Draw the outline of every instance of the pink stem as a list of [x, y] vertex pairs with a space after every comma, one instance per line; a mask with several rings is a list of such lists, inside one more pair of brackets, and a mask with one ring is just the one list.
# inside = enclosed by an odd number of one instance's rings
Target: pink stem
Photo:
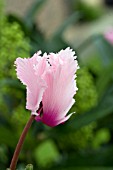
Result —
[[31, 126], [34, 119], [35, 119], [35, 115], [31, 115], [31, 116], [24, 129], [21, 135], [15, 150], [13, 157], [11, 162], [10, 167], [11, 170], [15, 170], [17, 163], [19, 155], [23, 145], [24, 141], [29, 129], [30, 129]]

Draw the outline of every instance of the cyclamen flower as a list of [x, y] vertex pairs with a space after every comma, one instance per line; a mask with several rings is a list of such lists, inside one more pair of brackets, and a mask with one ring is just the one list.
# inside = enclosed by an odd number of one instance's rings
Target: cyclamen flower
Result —
[[75, 95], [77, 90], [75, 78], [76, 76], [75, 74], [78, 68], [78, 65], [75, 54], [70, 48], [66, 48], [65, 50], [62, 50], [58, 53], [51, 53], [47, 55], [45, 52], [42, 58], [41, 55], [40, 57], [41, 51], [39, 51], [32, 56], [34, 57], [28, 58], [17, 58], [15, 62], [17, 74], [18, 77], [25, 86], [26, 84], [27, 92], [27, 99], [26, 108], [31, 111], [32, 114], [36, 115], [35, 120], [37, 121], [41, 121], [45, 124], [52, 127], [56, 126], [68, 120], [72, 114], [67, 115], [68, 112], [72, 106], [75, 102], [74, 95]]
[[105, 39], [110, 43], [113, 45], [113, 29], [112, 29], [108, 31], [104, 34]]

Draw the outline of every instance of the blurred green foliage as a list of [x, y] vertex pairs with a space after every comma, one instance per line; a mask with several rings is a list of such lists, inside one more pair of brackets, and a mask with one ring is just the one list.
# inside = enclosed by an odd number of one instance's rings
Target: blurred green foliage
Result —
[[76, 103], [75, 107], [73, 108], [75, 109], [77, 113], [84, 113], [84, 112], [89, 110], [97, 105], [98, 101], [98, 95], [95, 82], [94, 83], [94, 79], [92, 75], [88, 70], [87, 68], [83, 67], [82, 69], [82, 67], [78, 70], [77, 75], [77, 86], [79, 90], [76, 95], [75, 97]]
[[1, 38], [0, 49], [1, 53], [0, 54], [0, 59], [3, 61], [0, 64], [1, 69], [2, 71], [0, 75], [1, 77], [8, 76], [12, 77], [14, 73], [14, 67], [11, 68], [11, 65], [14, 65], [14, 61], [15, 59], [18, 55], [22, 57], [29, 57], [29, 45], [28, 41], [25, 40], [23, 32], [22, 32], [20, 27], [18, 23], [14, 22], [16, 23], [11, 24], [6, 21], [3, 21], [3, 25], [1, 26], [5, 29], [2, 29], [1, 34]]
[[95, 137], [92, 142], [94, 143], [92, 143], [94, 148], [99, 148], [100, 146], [100, 144], [104, 143], [108, 143], [110, 140], [111, 135], [110, 137], [110, 132], [107, 128], [103, 128], [99, 130], [98, 130], [95, 135]]
[[[72, 0], [72, 8], [73, 10], [77, 10], [81, 11], [82, 15], [81, 21], [84, 22], [82, 21], [89, 22], [87, 21], [92, 21], [99, 18], [102, 14], [103, 13], [103, 9], [99, 7], [101, 6], [97, 5], [99, 4], [95, 5], [91, 5], [91, 3], [86, 0], [87, 1], [83, 0]], [[96, 3], [97, 2], [93, 3], [94, 4], [96, 4]]]
[[9, 23], [5, 17], [3, 17], [1, 21], [1, 27], [4, 29], [1, 29], [0, 48], [0, 58], [2, 61], [1, 63], [0, 61], [0, 66], [1, 70], [0, 75], [1, 78], [6, 77], [11, 77], [15, 76], [14, 67], [10, 67], [14, 65], [14, 60], [17, 59], [15, 58], [20, 56], [23, 57], [29, 57], [30, 49], [29, 43], [27, 39], [26, 40], [24, 34], [21, 29], [21, 28], [17, 22], [12, 23], [14, 24]]
[[[58, 143], [61, 149], [70, 151], [71, 150], [75, 150], [75, 151], [88, 148], [92, 146], [92, 142], [95, 137], [94, 132], [95, 126], [97, 126], [93, 123], [90, 124], [84, 127], [79, 129], [80, 130], [75, 130], [74, 132], [70, 132], [66, 134], [65, 133], [63, 134], [58, 139]], [[101, 142], [100, 143], [101, 145]]]
[[25, 170], [33, 170], [33, 165], [30, 164], [26, 166]]
[[[76, 103], [69, 112], [76, 112], [69, 121], [64, 124], [54, 128], [53, 129], [46, 126], [41, 123], [34, 122], [28, 134], [20, 156], [17, 168], [19, 170], [23, 170], [27, 164], [26, 170], [41, 169], [51, 170], [52, 169], [56, 170], [60, 169], [71, 170], [75, 169], [78, 170], [109, 170], [113, 169], [113, 159], [112, 155], [113, 151], [113, 79], [113, 48], [103, 37], [103, 35], [94, 35], [90, 37], [78, 47], [74, 50], [77, 51], [80, 68], [77, 73], [77, 85], [79, 89], [75, 97]], [[38, 50], [42, 50], [42, 52], [48, 52], [52, 51], [55, 52], [70, 45], [63, 37], [63, 33], [67, 27], [74, 23], [74, 24], [80, 20], [86, 9], [85, 19], [91, 20], [87, 16], [91, 9], [85, 7], [80, 9], [67, 18], [67, 19], [49, 39], [47, 40], [44, 35], [35, 23], [35, 17], [40, 11], [47, 0], [35, 0], [23, 18], [20, 18], [14, 15], [10, 15], [6, 16], [4, 13], [2, 0], [0, 0], [0, 27], [4, 29], [0, 29], [0, 58], [2, 62], [0, 62], [0, 141], [0, 168], [5, 170], [9, 165], [17, 142], [23, 128], [29, 118], [29, 111], [25, 110], [26, 94], [25, 88], [16, 78], [14, 69], [14, 60], [18, 57], [28, 57]], [[89, 17], [95, 18], [92, 14]], [[92, 10], [92, 13], [98, 15]], [[33, 165], [28, 165], [28, 163], [32, 163]]]
[[45, 169], [46, 167], [47, 166], [51, 166], [56, 160], [57, 162], [60, 157], [60, 155], [57, 149], [55, 144], [54, 144], [52, 140], [46, 140], [40, 144], [35, 150], [34, 157], [39, 166], [42, 167], [42, 165]]

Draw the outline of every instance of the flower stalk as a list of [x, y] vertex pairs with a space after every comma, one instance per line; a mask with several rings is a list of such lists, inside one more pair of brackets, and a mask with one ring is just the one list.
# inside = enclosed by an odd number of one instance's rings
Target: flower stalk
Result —
[[31, 115], [31, 116], [26, 125], [21, 135], [15, 150], [13, 157], [11, 162], [10, 167], [11, 170], [15, 170], [17, 163], [20, 152], [22, 148], [23, 144], [25, 140], [26, 134], [27, 136], [28, 130], [29, 130], [31, 126], [33, 121], [34, 121], [35, 117], [35, 115]]

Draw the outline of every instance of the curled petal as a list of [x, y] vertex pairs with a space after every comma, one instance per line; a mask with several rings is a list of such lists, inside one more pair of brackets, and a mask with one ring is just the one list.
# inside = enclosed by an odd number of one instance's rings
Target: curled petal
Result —
[[[36, 65], [38, 64], [38, 60], [41, 60], [41, 56], [40, 58], [39, 54], [40, 53], [36, 54], [31, 58], [25, 59], [27, 58], [21, 59], [23, 58], [17, 58], [15, 62], [16, 67], [17, 67], [16, 69], [18, 78], [20, 79], [23, 84], [27, 86], [27, 101], [26, 108], [30, 110], [35, 111], [37, 110], [42, 99], [43, 93], [47, 87], [46, 82], [42, 79], [41, 75], [39, 76], [37, 76], [35, 72], [36, 72], [35, 69]], [[43, 66], [43, 61], [42, 64]]]
[[67, 49], [62, 51], [55, 55], [52, 54], [48, 57], [50, 58], [51, 70], [49, 70], [44, 78], [46, 82], [48, 87], [45, 91], [43, 97], [42, 104], [43, 102], [43, 112], [42, 121], [46, 124], [50, 126], [56, 126], [56, 124], [58, 124], [59, 120], [67, 120], [66, 117], [67, 112], [68, 112], [74, 103], [75, 102], [73, 98], [77, 90], [75, 79], [75, 73], [78, 68], [78, 65], [76, 59], [75, 61], [74, 53], [69, 48]]
[[59, 120], [58, 120], [56, 125], [58, 125], [62, 123], [64, 123], [71, 117], [73, 113], [70, 114]]

